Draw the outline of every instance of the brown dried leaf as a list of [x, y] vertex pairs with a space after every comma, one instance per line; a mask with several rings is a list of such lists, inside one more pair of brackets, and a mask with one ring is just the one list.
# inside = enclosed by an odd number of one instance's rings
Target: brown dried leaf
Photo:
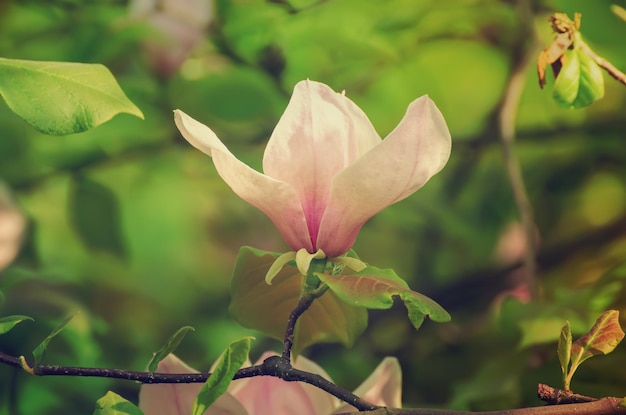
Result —
[[[573, 38], [570, 32], [565, 32], [557, 35], [551, 45], [539, 53], [537, 63], [537, 67], [540, 87], [543, 88], [546, 82], [545, 79], [545, 69], [548, 64], [552, 65], [553, 71], [556, 79], [558, 75], [559, 70], [563, 63], [564, 53], [572, 44]], [[560, 63], [555, 68], [556, 62]]]

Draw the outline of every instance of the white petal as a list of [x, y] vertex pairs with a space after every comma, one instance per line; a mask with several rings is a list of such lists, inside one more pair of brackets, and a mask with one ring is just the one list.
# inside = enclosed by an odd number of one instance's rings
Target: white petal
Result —
[[329, 257], [337, 256], [347, 251], [352, 245], [361, 226], [371, 217], [386, 207], [407, 197], [424, 185], [432, 176], [441, 170], [449, 158], [451, 147], [451, 137], [443, 116], [432, 101], [426, 95], [411, 103], [404, 117], [396, 128], [382, 143], [371, 150], [352, 165], [337, 175], [333, 181], [331, 197], [320, 227], [317, 243], [317, 247], [324, 250]]
[[302, 81], [295, 86], [293, 95], [283, 115], [277, 125], [266, 147], [263, 164], [265, 174], [291, 185], [296, 191], [302, 203], [311, 235], [315, 241], [318, 227], [330, 194], [331, 181], [333, 177], [380, 142], [380, 138], [363, 112], [350, 100], [343, 95], [335, 92], [324, 84], [311, 81]]
[[185, 139], [198, 149], [212, 157], [217, 170], [222, 178], [238, 196], [262, 211], [271, 219], [289, 246], [296, 250], [304, 248], [312, 251], [312, 245], [302, 207], [295, 191], [289, 184], [272, 178], [256, 171], [237, 159], [216, 136], [214, 132], [204, 125], [190, 117], [180, 110], [175, 110], [175, 123]]
[[[145, 415], [188, 415], [192, 413], [193, 406], [195, 399], [202, 387], [202, 383], [194, 383], [190, 384], [145, 384], [141, 386], [139, 394], [139, 407]], [[208, 409], [205, 415], [247, 415], [246, 409], [229, 394], [224, 394]], [[157, 369], [157, 373], [183, 374], [196, 373], [198, 372], [188, 366], [174, 355], [170, 354], [160, 362]]]
[[[400, 366], [396, 358], [390, 357], [386, 357], [371, 374], [354, 392], [358, 396], [370, 403], [380, 406], [385, 406], [391, 408], [400, 408], [402, 405], [401, 397], [402, 389], [402, 376]], [[355, 409], [346, 404], [334, 412], [336, 413], [349, 412]]]

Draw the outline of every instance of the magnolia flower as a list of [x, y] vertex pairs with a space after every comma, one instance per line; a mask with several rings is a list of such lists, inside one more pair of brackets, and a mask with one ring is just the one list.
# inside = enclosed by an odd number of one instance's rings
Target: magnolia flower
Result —
[[131, 0], [129, 4], [130, 15], [144, 20], [156, 30], [150, 38], [145, 40], [144, 45], [150, 62], [160, 75], [171, 76], [176, 72], [192, 50], [203, 38], [214, 14], [212, 0]]
[[218, 172], [224, 180], [240, 197], [261, 210], [271, 219], [289, 246], [295, 251], [303, 249], [310, 253], [321, 251], [330, 258], [342, 255], [351, 248], [360, 229], [367, 220], [386, 207], [406, 198], [420, 188], [445, 165], [450, 155], [451, 138], [443, 116], [427, 95], [412, 102], [398, 126], [382, 141], [363, 111], [342, 93], [336, 93], [324, 84], [307, 80], [299, 82], [285, 111], [269, 139], [263, 158], [263, 173], [259, 173], [237, 159], [209, 128], [179, 110], [175, 110], [175, 122], [182, 134], [194, 147], [211, 156]]
[[[356, 410], [322, 390], [302, 382], [287, 382], [275, 377], [265, 376], [258, 376], [233, 381], [226, 392], [207, 411], [205, 415], [326, 415]], [[139, 406], [145, 415], [187, 415], [192, 413], [193, 403], [203, 384], [143, 384], [139, 394]], [[401, 407], [401, 369], [396, 359], [388, 357], [384, 359], [364, 383], [353, 392], [374, 405], [393, 407]], [[171, 353], [159, 363], [157, 373], [198, 373]], [[309, 359], [299, 356], [294, 363], [294, 367], [330, 379], [327, 373], [320, 367]], [[259, 364], [274, 353], [265, 353], [256, 364]]]

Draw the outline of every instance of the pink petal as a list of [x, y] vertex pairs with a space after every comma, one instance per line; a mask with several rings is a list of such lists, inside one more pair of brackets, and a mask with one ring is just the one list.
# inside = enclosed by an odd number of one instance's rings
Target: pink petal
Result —
[[[402, 389], [402, 376], [400, 366], [396, 358], [390, 357], [386, 357], [372, 373], [354, 392], [358, 396], [375, 405], [384, 406], [391, 408], [400, 408], [402, 405], [401, 397]], [[335, 411], [335, 413], [350, 412], [356, 409], [346, 404]]]
[[322, 249], [329, 257], [341, 255], [351, 247], [362, 225], [375, 214], [386, 207], [407, 197], [423, 186], [432, 176], [441, 170], [449, 158], [451, 147], [451, 137], [443, 117], [433, 102], [426, 95], [411, 103], [403, 119], [382, 143], [374, 148], [334, 178], [330, 199], [320, 226], [317, 248]]
[[[192, 413], [194, 401], [202, 386], [201, 382], [191, 384], [145, 384], [141, 386], [139, 394], [139, 407], [145, 415], [188, 415]], [[204, 415], [247, 415], [245, 408], [230, 395], [226, 393], [219, 398], [207, 411]], [[165, 359], [160, 362], [157, 369], [157, 373], [176, 373], [181, 374], [196, 373], [198, 372], [188, 366], [173, 354], [169, 354]]]
[[262, 211], [271, 219], [289, 246], [295, 250], [302, 248], [312, 251], [313, 247], [309, 236], [305, 217], [298, 197], [291, 185], [263, 174], [259, 173], [237, 159], [216, 136], [214, 132], [204, 125], [190, 117], [180, 110], [175, 110], [175, 122], [184, 138], [195, 147], [213, 158], [214, 163], [219, 174], [238, 196]]
[[[232, 381], [229, 393], [238, 399], [251, 415], [266, 415], [287, 414], [310, 415], [330, 414], [336, 406], [336, 399], [325, 392], [313, 386], [299, 382], [287, 382], [277, 378], [268, 376], [262, 376]], [[319, 366], [307, 359], [300, 356], [295, 362], [294, 367], [329, 378], [326, 372]], [[259, 364], [268, 357], [276, 353], [266, 352], [256, 364]]]
[[313, 240], [313, 249], [308, 252], [315, 252], [315, 243], [320, 222], [329, 197], [333, 177], [381, 141], [366, 115], [350, 100], [343, 95], [335, 92], [325, 84], [311, 81], [301, 81], [295, 87], [291, 100], [273, 133], [266, 148], [263, 163], [264, 173], [283, 182], [288, 183], [295, 189], [302, 203], [307, 220], [309, 232]]

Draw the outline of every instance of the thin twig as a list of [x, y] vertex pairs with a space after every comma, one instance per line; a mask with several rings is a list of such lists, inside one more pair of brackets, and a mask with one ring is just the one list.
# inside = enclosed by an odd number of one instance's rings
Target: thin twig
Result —
[[596, 63], [610, 74], [614, 78], [626, 86], [626, 76], [623, 72], [618, 69], [608, 61], [595, 53], [586, 43], [580, 41], [580, 44], [582, 51], [592, 58]]

